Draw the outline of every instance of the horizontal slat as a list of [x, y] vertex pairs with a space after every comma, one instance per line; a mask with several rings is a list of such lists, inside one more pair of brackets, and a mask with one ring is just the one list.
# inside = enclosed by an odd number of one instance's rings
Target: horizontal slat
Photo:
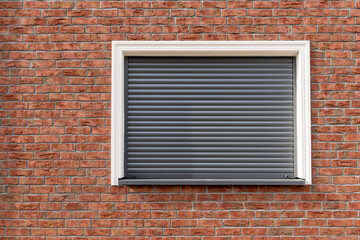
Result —
[[275, 132], [292, 132], [294, 128], [290, 127], [251, 127], [247, 126], [243, 127], [227, 126], [226, 127], [222, 126], [213, 126], [203, 127], [198, 126], [194, 127], [188, 126], [169, 126], [165, 127], [155, 126], [129, 126], [128, 129], [130, 131], [232, 131], [253, 132], [270, 132], [268, 131]]
[[128, 147], [129, 152], [130, 151], [139, 152], [178, 152], [182, 151], [203, 152], [260, 152], [258, 151], [267, 152], [289, 152], [293, 150], [291, 147]]
[[256, 89], [238, 90], [220, 89], [222, 90], [216, 89], [212, 90], [196, 89], [146, 89], [129, 89], [128, 92], [130, 94], [184, 94], [210, 94], [208, 93], [215, 94], [251, 94], [255, 95], [258, 94], [257, 98], [261, 98], [263, 93], [264, 94], [292, 94], [292, 90], [270, 89]]
[[171, 171], [176, 168], [231, 168], [264, 168], [268, 169], [275, 168], [291, 168], [293, 167], [293, 163], [273, 163], [269, 162], [265, 163], [226, 163], [222, 162], [214, 163], [198, 163], [194, 162], [190, 163], [177, 163], [171, 162], [169, 163], [129, 163], [128, 166], [130, 169], [133, 168], [159, 168], [157, 169], [168, 168], [170, 172]]
[[171, 89], [205, 89], [203, 88], [210, 89], [252, 89], [256, 88], [269, 89], [283, 89], [292, 90], [292, 86], [288, 84], [130, 84], [128, 85], [129, 89]]
[[[171, 121], [176, 120], [183, 121], [187, 120], [191, 121], [202, 120], [215, 121], [219, 120], [220, 121], [224, 120], [231, 121], [255, 121], [264, 120], [264, 116], [167, 116], [161, 115], [163, 116], [128, 116], [129, 121], [130, 120], [167, 120]], [[278, 120], [289, 121], [293, 119], [293, 117], [291, 116], [266, 116], [266, 120], [271, 121], [280, 121]]]
[[168, 131], [164, 132], [156, 131], [128, 131], [129, 136], [159, 136], [163, 135], [164, 136], [168, 135], [179, 136], [231, 136], [235, 136], [256, 137], [254, 136], [265, 137], [267, 136], [272, 137], [291, 136], [294, 134], [291, 132], [240, 132], [228, 131], [230, 132], [219, 131], [215, 132], [215, 131], [210, 132], [210, 131], [205, 132], [193, 131], [189, 132], [179, 131]]
[[163, 146], [176, 146], [181, 147], [188, 146], [215, 146], [213, 147], [219, 146], [223, 146], [232, 147], [236, 146], [241, 147], [256, 147], [254, 146], [261, 147], [274, 147], [278, 146], [283, 147], [292, 147], [293, 143], [286, 141], [284, 142], [128, 142], [128, 146], [130, 147], [149, 146], [156, 146], [154, 147]]
[[145, 120], [143, 121], [128, 121], [128, 126], [260, 126], [276, 126], [289, 127], [293, 126], [293, 122], [289, 121], [185, 121], [149, 121]]
[[196, 99], [200, 99], [207, 100], [212, 99], [212, 100], [216, 99], [225, 100], [223, 99], [240, 100], [252, 100], [250, 99], [259, 100], [292, 100], [294, 95], [290, 94], [279, 94], [273, 95], [269, 94], [259, 95], [252, 95], [248, 94], [240, 95], [211, 95], [207, 94], [201, 95], [168, 95], [170, 94], [154, 95], [132, 94], [127, 97], [131, 100], [132, 99], [137, 99], [141, 100], [150, 99], [156, 100], [160, 99], [173, 100], [178, 99], [180, 100], [185, 99], [189, 99], [191, 100]]
[[247, 168], [243, 167], [239, 168], [203, 168], [205, 167], [197, 168], [144, 168], [130, 168], [129, 166], [128, 170], [129, 172], [133, 172], [154, 173], [160, 173], [164, 172], [167, 173], [171, 172], [178, 173], [182, 172], [189, 173], [222, 173], [226, 172], [233, 173], [251, 173], [249, 172], [256, 173], [291, 173], [293, 170], [293, 168], [286, 168], [282, 167], [276, 168]]
[[228, 68], [262, 68], [260, 69], [267, 68], [292, 68], [292, 64], [290, 63], [268, 63], [264, 62], [260, 63], [219, 63], [220, 62], [214, 63], [165, 63], [167, 62], [159, 63], [148, 63], [142, 62], [144, 63], [129, 63], [129, 69], [146, 68], [187, 68], [191, 67], [196, 68], [210, 68], [208, 67], [215, 68], [225, 69]]
[[200, 111], [207, 110], [222, 111], [226, 110], [239, 111], [270, 111], [268, 110], [275, 111], [291, 111], [292, 113], [292, 107], [290, 106], [161, 106], [155, 105], [151, 106], [145, 105], [147, 106], [129, 106], [127, 109], [137, 111], [135, 110], [147, 111], [145, 110], [159, 111], [157, 110], [163, 111], [167, 110], [167, 111], [171, 110], [188, 111]]
[[259, 64], [272, 63], [292, 63], [293, 59], [292, 57], [129, 57], [128, 60], [129, 64], [138, 63], [156, 63], [167, 64], [176, 63], [174, 64], [182, 63], [195, 64], [199, 63], [202, 64], [207, 63], [205, 64], [212, 63], [217, 64], [221, 63], [225, 64], [232, 63], [232, 64], [236, 63], [255, 63]]
[[225, 79], [221, 78], [215, 79], [194, 79], [190, 77], [186, 78], [173, 78], [169, 79], [149, 78], [146, 79], [142, 78], [136, 78], [132, 77], [134, 78], [128, 79], [128, 83], [135, 84], [133, 83], [140, 84], [195, 84], [193, 83], [201, 84], [199, 83], [206, 84], [270, 84], [268, 83], [277, 84], [292, 84], [292, 79], [290, 78], [280, 78], [282, 79], [277, 78], [255, 79], [248, 79], [244, 78], [238, 79], [239, 78], [229, 79]]
[[252, 137], [248, 136], [242, 137], [228, 137], [220, 136], [222, 137], [210, 136], [212, 137], [206, 136], [207, 137], [191, 136], [183, 137], [179, 136], [173, 137], [175, 136], [160, 136], [162, 137], [154, 136], [147, 137], [145, 136], [138, 137], [134, 136], [129, 136], [127, 141], [140, 141], [138, 142], [147, 141], [170, 141], [174, 142], [189, 141], [202, 141], [207, 142], [211, 141], [215, 142], [220, 141], [233, 142], [231, 141], [246, 142], [282, 142], [287, 141], [291, 142], [293, 139], [293, 137], [289, 137], [273, 136], [272, 137], [266, 136]]
[[129, 100], [128, 102], [129, 106], [146, 105], [169, 105], [173, 106], [182, 105], [186, 106], [199, 105], [208, 105], [212, 106], [215, 105], [234, 106], [232, 105], [239, 106], [293, 106], [293, 102], [292, 101], [284, 100], [255, 100], [251, 101], [243, 100], [191, 100], [145, 100], [147, 101], [139, 100]]
[[175, 73], [181, 75], [185, 72], [188, 73], [192, 73], [200, 75], [204, 75], [208, 76], [207, 73], [221, 74], [238, 73], [242, 74], [245, 73], [251, 73], [255, 71], [259, 74], [269, 73], [272, 74], [292, 74], [292, 68], [281, 68], [277, 67], [271, 68], [255, 68], [249, 67], [239, 68], [224, 68], [220, 69], [214, 68], [190, 68], [190, 65], [189, 68], [163, 68], [165, 67], [159, 68], [160, 67], [154, 68], [129, 68], [128, 70], [130, 77], [133, 74], [139, 74], [144, 73], [149, 74], [157, 74], [161, 75], [166, 74], [173, 74]]
[[291, 111], [237, 111], [195, 111], [197, 110], [191, 111], [138, 111], [134, 111], [131, 110], [127, 113], [132, 116], [158, 116], [156, 115], [174, 116], [178, 115], [183, 116], [202, 116], [207, 115], [212, 116], [210, 115], [220, 116], [218, 115], [227, 116], [280, 116], [292, 116], [293, 112]]
[[189, 150], [186, 152], [128, 152], [128, 156], [130, 157], [134, 157], [138, 156], [143, 157], [157, 157], [155, 156], [164, 157], [184, 157], [188, 156], [193, 157], [281, 157], [288, 158], [293, 157], [293, 153], [289, 152], [190, 152]]
[[178, 73], [174, 74], [166, 73], [161, 74], [157, 73], [130, 73], [128, 74], [129, 78], [164, 78], [168, 79], [175, 78], [185, 78], [192, 77], [190, 78], [211, 79], [222, 78], [226, 79], [231, 78], [242, 78], [261, 79], [274, 78], [274, 77], [282, 79], [288, 79], [292, 77], [292, 73], [271, 73], [267, 74], [265, 73], [261, 74], [257, 73], [258, 74], [244, 73], [213, 73], [209, 74], [201, 73], [203, 74], [193, 73]]
[[159, 162], [166, 162], [164, 163], [172, 162], [176, 163], [191, 162], [215, 163], [221, 163], [225, 162], [232, 163], [264, 163], [268, 162], [279, 163], [293, 163], [293, 159], [291, 158], [279, 158], [281, 157], [274, 158], [270, 158], [266, 157], [258, 158], [255, 157], [251, 158], [235, 158], [223, 157], [219, 158], [211, 157], [206, 158], [196, 157], [198, 158], [192, 157], [174, 157], [170, 158], [162, 157], [153, 157], [155, 158], [147, 157], [130, 157], [128, 160], [131, 162], [151, 162], [149, 163], [154, 162], [152, 163]]

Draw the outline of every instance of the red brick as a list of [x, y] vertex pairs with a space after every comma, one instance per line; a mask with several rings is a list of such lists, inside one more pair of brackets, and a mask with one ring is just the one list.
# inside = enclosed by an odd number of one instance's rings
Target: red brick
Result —
[[[49, 1], [0, 2], [0, 22], [4, 25], [0, 28], [3, 66], [0, 91], [2, 103], [1, 154], [2, 163], [0, 192], [6, 192], [1, 208], [12, 221], [0, 221], [0, 232], [5, 238], [44, 239], [106, 239], [197, 240], [245, 240], [332, 239], [336, 240], [355, 239], [359, 232], [357, 219], [359, 206], [358, 168], [359, 114], [359, 89], [360, 57], [358, 7], [357, 1], [180, 1]], [[313, 185], [309, 187], [239, 186], [171, 186], [165, 187], [155, 186], [123, 187], [109, 186], [111, 139], [110, 133], [111, 69], [111, 40], [201, 40], [205, 41], [304, 40], [311, 40], [312, 152]]]
[[196, 235], [204, 236], [209, 235], [214, 235], [215, 232], [213, 228], [190, 228], [189, 230], [191, 235], [193, 236]]

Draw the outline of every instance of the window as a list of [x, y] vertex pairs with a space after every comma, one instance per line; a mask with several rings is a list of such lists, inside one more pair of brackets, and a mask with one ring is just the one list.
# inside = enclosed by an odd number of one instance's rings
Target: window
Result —
[[309, 41], [213, 42], [131, 42], [115, 41], [113, 45], [112, 80], [112, 139], [111, 180], [113, 185], [197, 185], [201, 184], [252, 185], [299, 185], [311, 183], [310, 110]]

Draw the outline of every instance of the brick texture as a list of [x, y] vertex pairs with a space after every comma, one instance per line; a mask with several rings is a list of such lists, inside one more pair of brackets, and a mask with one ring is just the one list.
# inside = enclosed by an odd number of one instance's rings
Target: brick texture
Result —
[[[112, 239], [131, 240], [263, 240], [316, 240], [359, 240], [360, 230], [359, 212], [360, 206], [359, 164], [360, 118], [360, 43], [360, 1], [301, 0], [251, 1], [244, 0], [212, 1], [138, 1], [0, 1], [0, 75], [1, 109], [0, 146], [1, 200], [0, 239], [7, 240], [61, 240], [108, 240]], [[198, 40], [311, 40], [313, 186], [223, 186], [119, 187], [109, 186], [110, 160], [111, 40]]]

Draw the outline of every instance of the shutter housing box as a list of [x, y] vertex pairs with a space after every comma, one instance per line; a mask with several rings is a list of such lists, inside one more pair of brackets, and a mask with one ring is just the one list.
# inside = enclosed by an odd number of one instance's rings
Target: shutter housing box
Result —
[[[268, 42], [251, 42], [256, 44], [233, 42], [207, 43], [151, 42], [141, 49], [145, 42], [113, 42], [112, 147], [112, 184], [132, 185], [227, 184], [258, 184], [297, 185], [310, 183], [309, 154], [309, 112], [308, 101], [301, 105], [299, 99], [308, 100], [309, 81], [307, 64], [302, 63], [308, 56], [308, 42], [297, 42], [293, 45]], [[276, 46], [278, 51], [264, 49], [267, 43], [271, 47]], [[234, 47], [233, 51], [228, 51], [228, 43]]]

